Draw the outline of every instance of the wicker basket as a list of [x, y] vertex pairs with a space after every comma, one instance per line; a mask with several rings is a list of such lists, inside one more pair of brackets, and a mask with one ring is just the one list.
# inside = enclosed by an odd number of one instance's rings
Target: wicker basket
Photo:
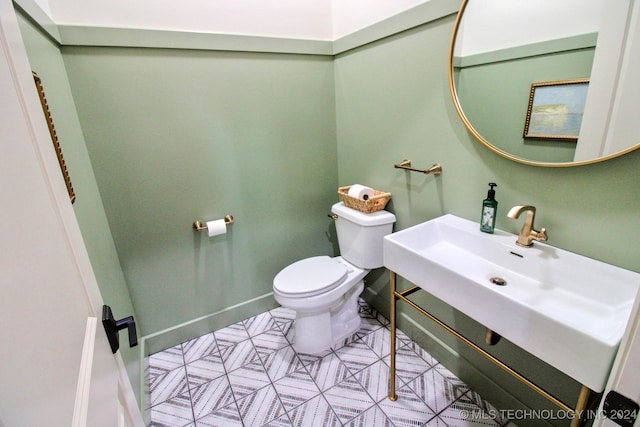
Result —
[[384, 209], [391, 198], [391, 193], [374, 190], [374, 196], [366, 200], [361, 200], [355, 197], [348, 195], [348, 192], [351, 186], [347, 186], [338, 188], [338, 194], [345, 205], [346, 206], [365, 213], [372, 213]]

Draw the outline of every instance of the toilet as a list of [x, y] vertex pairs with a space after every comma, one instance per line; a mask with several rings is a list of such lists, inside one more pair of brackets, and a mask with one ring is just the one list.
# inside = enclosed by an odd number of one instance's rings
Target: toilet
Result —
[[367, 214], [348, 207], [342, 202], [333, 205], [331, 210], [337, 217], [335, 222], [341, 257], [318, 256], [300, 260], [286, 267], [277, 274], [272, 282], [275, 300], [282, 306], [296, 312], [293, 347], [298, 353], [317, 354], [327, 350], [355, 333], [360, 327], [358, 299], [364, 288], [364, 278], [369, 271], [383, 266], [383, 237], [391, 233], [393, 224], [396, 219], [392, 213], [383, 210]]

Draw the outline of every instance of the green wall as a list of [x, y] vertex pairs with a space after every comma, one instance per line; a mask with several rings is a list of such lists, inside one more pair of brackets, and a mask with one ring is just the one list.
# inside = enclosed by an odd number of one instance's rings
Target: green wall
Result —
[[[337, 200], [337, 160], [332, 58], [324, 56], [161, 49], [64, 47], [63, 54], [85, 138], [115, 242], [143, 334], [148, 336], [272, 292], [274, 274], [291, 262], [311, 255], [334, 254], [333, 222], [326, 215]], [[210, 238], [194, 231], [191, 223], [221, 218], [230, 213], [236, 219], [227, 234]], [[206, 332], [195, 326], [178, 336], [173, 336], [166, 347]], [[265, 297], [257, 309], [263, 311], [275, 305], [272, 296]]]
[[[32, 69], [41, 78], [56, 130], [76, 195], [76, 200], [73, 207], [104, 302], [112, 308], [114, 316], [118, 319], [133, 315], [137, 320], [137, 314], [133, 307], [111, 233], [83, 136], [62, 57], [60, 48], [19, 12], [18, 15], [20, 29]], [[139, 347], [131, 349], [123, 342], [120, 351], [136, 394], [140, 398], [140, 362]]]
[[[335, 61], [339, 183], [362, 182], [393, 193], [390, 208], [397, 216], [396, 231], [447, 213], [478, 221], [490, 180], [498, 183], [497, 198], [499, 202], [497, 227], [517, 234], [522, 224], [506, 217], [507, 210], [516, 204], [532, 204], [538, 208], [536, 224], [549, 230], [549, 244], [636, 271], [640, 271], [640, 249], [636, 243], [640, 237], [640, 150], [600, 164], [570, 168], [540, 168], [512, 162], [496, 155], [475, 140], [459, 119], [450, 97], [447, 80], [448, 45], [455, 17], [449, 17], [337, 56]], [[424, 345], [426, 349], [491, 402], [502, 408], [519, 408], [525, 403], [533, 408], [557, 409], [499, 369], [469, 350], [408, 307], [400, 303], [399, 326]], [[488, 350], [573, 405], [580, 387], [577, 383], [503, 340]], [[432, 300], [422, 295], [416, 299], [439, 317], [484, 347], [484, 328], [441, 302]], [[365, 297], [384, 313], [388, 313], [388, 273], [377, 272], [369, 276]], [[415, 167], [426, 168], [437, 162], [443, 165], [443, 174], [439, 177], [400, 171], [392, 165], [404, 159], [411, 159]], [[518, 420], [517, 425], [541, 425], [539, 420], [529, 422]]]

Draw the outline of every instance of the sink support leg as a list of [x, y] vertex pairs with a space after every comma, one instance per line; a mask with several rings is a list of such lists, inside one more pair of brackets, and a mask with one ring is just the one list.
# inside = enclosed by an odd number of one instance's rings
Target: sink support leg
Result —
[[586, 420], [584, 418], [584, 413], [588, 406], [591, 393], [591, 391], [586, 385], [582, 385], [579, 396], [577, 401], [573, 419], [571, 423], [571, 427], [578, 427], [584, 424]]
[[398, 397], [396, 391], [396, 273], [392, 271], [390, 273], [390, 363], [389, 386], [389, 400], [396, 401]]

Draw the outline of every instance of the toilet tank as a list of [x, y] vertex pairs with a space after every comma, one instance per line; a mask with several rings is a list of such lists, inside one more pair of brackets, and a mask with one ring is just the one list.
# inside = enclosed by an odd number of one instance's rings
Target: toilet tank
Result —
[[383, 237], [391, 233], [393, 224], [396, 220], [395, 215], [387, 211], [383, 210], [368, 214], [356, 210], [345, 206], [343, 202], [332, 205], [332, 212], [338, 216], [335, 222], [341, 256], [351, 264], [364, 269], [378, 268], [383, 266]]

